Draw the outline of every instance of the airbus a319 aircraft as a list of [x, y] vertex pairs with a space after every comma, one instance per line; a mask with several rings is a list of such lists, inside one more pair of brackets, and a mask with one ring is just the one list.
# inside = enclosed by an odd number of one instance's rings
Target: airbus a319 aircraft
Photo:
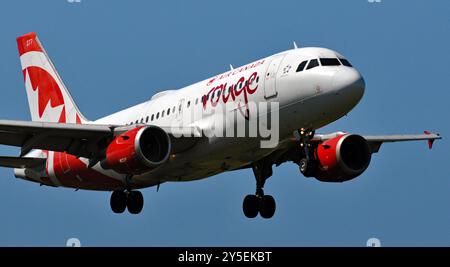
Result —
[[[29, 33], [17, 38], [20, 59], [32, 121], [0, 120], [0, 144], [21, 147], [20, 157], [0, 157], [0, 166], [13, 168], [16, 177], [48, 186], [92, 190], [111, 191], [110, 205], [113, 212], [139, 214], [143, 208], [144, 201], [140, 189], [159, 185], [168, 182], [190, 181], [206, 178], [224, 172], [252, 167], [256, 182], [256, 193], [245, 196], [242, 208], [246, 217], [253, 218], [259, 215], [264, 218], [270, 218], [275, 214], [276, 205], [273, 197], [264, 193], [264, 183], [272, 175], [272, 167], [289, 161], [299, 165], [300, 172], [307, 177], [312, 177], [324, 182], [345, 182], [362, 174], [368, 167], [373, 153], [377, 153], [384, 142], [428, 140], [430, 149], [433, 141], [441, 137], [437, 134], [366, 136], [342, 132], [319, 134], [314, 131], [337, 120], [352, 110], [359, 102], [365, 92], [365, 82], [361, 75], [343, 55], [326, 48], [295, 48], [256, 61], [238, 68], [231, 68], [227, 72], [177, 90], [169, 90], [157, 93], [149, 100], [95, 121], [89, 120], [82, 115], [35, 33]], [[225, 121], [233, 117], [232, 127], [248, 126], [249, 119], [262, 116], [248, 108], [250, 103], [278, 103], [277, 109], [268, 108], [264, 113], [278, 118], [277, 132], [278, 138], [275, 146], [261, 147], [262, 135], [233, 137], [225, 136], [208, 136], [204, 133], [214, 128], [219, 116], [225, 117]], [[175, 121], [181, 127], [172, 127]]]

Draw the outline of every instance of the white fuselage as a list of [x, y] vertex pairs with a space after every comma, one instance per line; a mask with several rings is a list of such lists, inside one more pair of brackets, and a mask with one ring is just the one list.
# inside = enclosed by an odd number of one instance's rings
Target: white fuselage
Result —
[[[336, 120], [349, 112], [359, 101], [363, 95], [365, 87], [363, 79], [357, 70], [352, 67], [341, 65], [320, 66], [296, 72], [301, 62], [324, 58], [344, 59], [341, 55], [331, 50], [322, 48], [300, 48], [283, 52], [257, 61], [183, 88], [158, 93], [150, 100], [100, 119], [92, 123], [99, 124], [150, 124], [163, 127], [170, 127], [175, 121], [180, 122], [185, 126], [196, 126], [206, 130], [214, 124], [216, 114], [210, 110], [221, 108], [227, 112], [226, 117], [235, 115], [237, 124], [245, 123], [245, 103], [279, 102], [279, 144], [293, 136], [293, 131], [302, 128], [315, 130]], [[176, 156], [176, 160], [149, 173], [132, 177], [139, 188], [156, 182], [194, 180], [211, 176], [218, 173], [242, 167], [258, 160], [279, 148], [261, 148], [259, 138], [246, 138], [212, 137], [201, 141]], [[252, 93], [242, 91], [239, 96], [223, 101], [231, 86], [236, 86], [235, 90], [243, 90], [238, 81], [246, 81], [252, 74], [255, 79], [250, 86]], [[207, 100], [202, 99], [207, 95]]]

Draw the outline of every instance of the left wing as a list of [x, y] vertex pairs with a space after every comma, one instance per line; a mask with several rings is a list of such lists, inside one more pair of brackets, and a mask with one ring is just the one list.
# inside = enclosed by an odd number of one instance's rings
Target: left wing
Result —
[[[383, 143], [388, 142], [418, 141], [423, 140], [428, 141], [428, 145], [431, 150], [434, 141], [443, 138], [439, 134], [431, 133], [427, 131], [424, 131], [424, 134], [408, 135], [361, 135], [368, 143], [371, 149], [371, 153], [377, 153]], [[345, 134], [347, 134], [343, 132], [338, 132], [330, 134], [319, 134], [315, 135], [312, 141], [325, 141], [332, 138]]]
[[[441, 138], [440, 134], [431, 133], [425, 130], [424, 134], [402, 135], [365, 135], [351, 134], [344, 132], [336, 132], [328, 134], [314, 134], [309, 140], [301, 139], [297, 131], [293, 137], [281, 143], [276, 151], [266, 157], [265, 160], [278, 166], [285, 162], [290, 161], [296, 163], [300, 166], [303, 160], [308, 160], [306, 153], [311, 153], [316, 157], [321, 154], [327, 165], [322, 169], [321, 178], [327, 181], [344, 181], [347, 179], [351, 179], [363, 172], [370, 162], [370, 155], [367, 155], [367, 165], [363, 168], [352, 170], [351, 171], [339, 169], [340, 164], [336, 164], [338, 160], [338, 156], [333, 156], [334, 153], [338, 153], [336, 149], [339, 145], [341, 140], [346, 140], [341, 137], [350, 136], [360, 136], [367, 144], [369, 149], [368, 154], [378, 153], [381, 145], [386, 142], [391, 142], [414, 141], [424, 140], [428, 141], [429, 148], [431, 149], [434, 141]], [[311, 177], [307, 169], [300, 170], [307, 177]], [[338, 173], [328, 173], [330, 167]], [[317, 152], [319, 147], [321, 147], [321, 153]], [[351, 153], [359, 157], [361, 156], [357, 153]], [[301, 142], [306, 142], [307, 148], [304, 147], [305, 143]], [[252, 167], [249, 165], [241, 168]], [[304, 162], [302, 166], [309, 166], [304, 164]], [[336, 140], [333, 143], [332, 139]], [[322, 146], [319, 144], [325, 144]]]

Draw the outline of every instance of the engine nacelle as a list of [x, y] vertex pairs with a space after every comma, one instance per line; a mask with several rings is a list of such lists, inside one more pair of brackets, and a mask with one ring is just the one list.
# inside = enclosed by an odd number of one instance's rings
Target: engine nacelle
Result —
[[164, 130], [155, 126], [144, 126], [140, 127], [137, 127], [122, 134], [114, 138], [112, 142], [108, 146], [105, 153], [105, 158], [101, 162], [102, 167], [106, 169], [112, 169], [117, 172], [127, 174], [140, 174], [151, 170], [157, 167], [163, 163], [168, 159], [171, 149], [171, 143], [170, 138]]
[[371, 158], [371, 150], [366, 140], [361, 135], [345, 134], [328, 140], [318, 145], [316, 155], [319, 164], [317, 172], [315, 176], [318, 180], [326, 182], [342, 182], [350, 180], [362, 174], [368, 168]]

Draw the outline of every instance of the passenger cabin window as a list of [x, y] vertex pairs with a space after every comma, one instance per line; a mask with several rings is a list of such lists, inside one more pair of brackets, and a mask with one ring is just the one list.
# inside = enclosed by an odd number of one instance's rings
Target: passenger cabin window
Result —
[[190, 101], [188, 101], [187, 104], [187, 108], [191, 107], [190, 106]]
[[167, 111], [167, 115], [171, 114], [170, 113], [170, 107]]
[[338, 59], [336, 58], [320, 58], [320, 62], [322, 66], [339, 66], [341, 65]]
[[350, 62], [346, 59], [344, 59], [340, 58], [339, 60], [341, 61], [342, 65], [349, 67], [353, 67]]
[[154, 119], [154, 114], [152, 114], [151, 117], [151, 121], [155, 120]]
[[164, 117], [165, 111], [166, 110], [163, 110], [161, 116], [162, 117]]
[[156, 119], [159, 119], [159, 111], [156, 116]]
[[307, 70], [314, 68], [319, 66], [319, 63], [317, 59], [314, 59], [310, 61], [308, 65]]
[[303, 71], [308, 61], [304, 61], [300, 63], [296, 71], [296, 72], [300, 72]]
[[145, 121], [147, 124], [149, 120], [149, 116], [146, 116], [146, 119]]
[[142, 117], [140, 122], [143, 123], [144, 119]]

